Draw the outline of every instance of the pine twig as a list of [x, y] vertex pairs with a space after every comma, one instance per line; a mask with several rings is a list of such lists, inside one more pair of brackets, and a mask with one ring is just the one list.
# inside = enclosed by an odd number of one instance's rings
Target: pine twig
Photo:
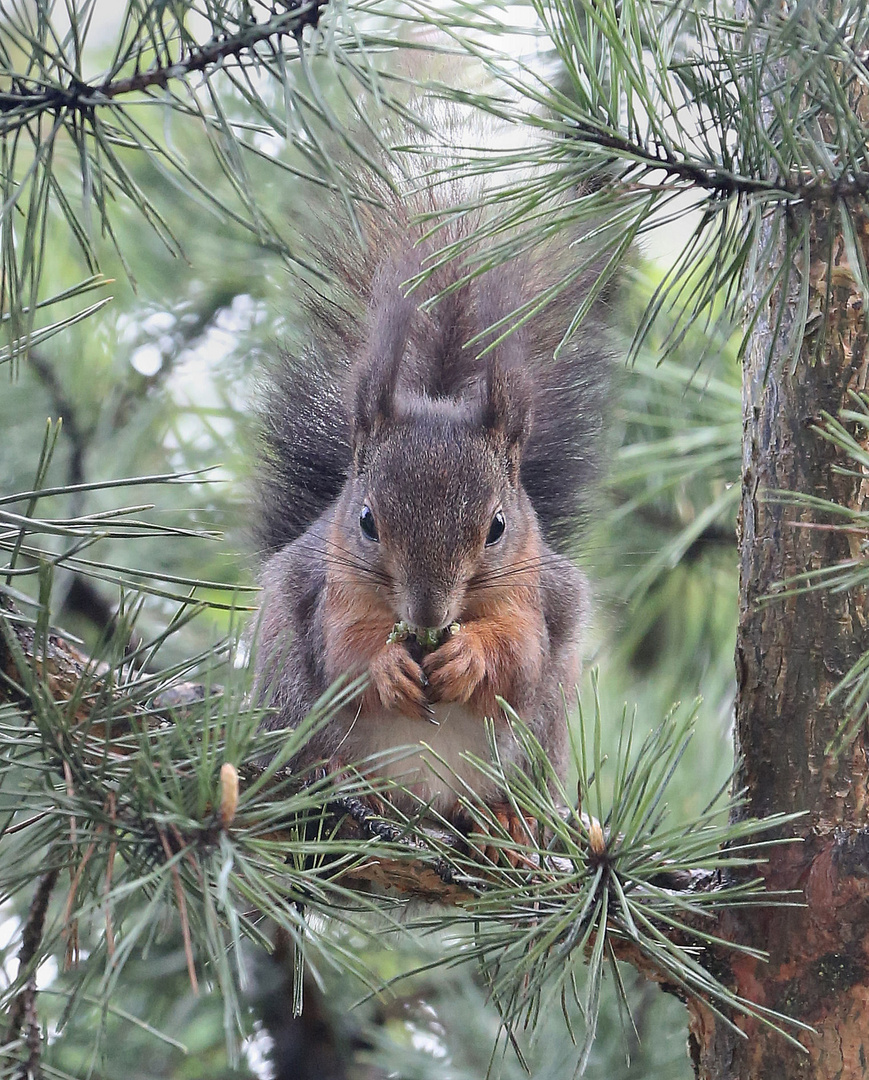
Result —
[[118, 97], [155, 88], [166, 89], [171, 82], [220, 64], [231, 58], [236, 58], [270, 38], [290, 35], [299, 38], [306, 25], [317, 26], [322, 9], [327, 5], [328, 0], [306, 0], [291, 4], [288, 10], [262, 23], [251, 22], [233, 36], [219, 36], [179, 57], [176, 63], [150, 68], [127, 77], [91, 85], [72, 76], [67, 86], [30, 88], [19, 75], [12, 80], [12, 89], [0, 92], [0, 114], [20, 113], [21, 109], [42, 111], [61, 109], [86, 113], [101, 105], [109, 105]]
[[[505, 877], [503, 867], [468, 857], [469, 842], [460, 835], [428, 825], [387, 819], [366, 800], [339, 793], [330, 797], [323, 808], [332, 821], [330, 836], [362, 854], [334, 873], [344, 888], [411, 897], [431, 903], [461, 906], [475, 905], [503, 894], [507, 883], [518, 884], [516, 867]], [[717, 912], [699, 898], [728, 890], [728, 883], [717, 870], [687, 869], [670, 872], [665, 864], [647, 883], [651, 900], [670, 892], [679, 910], [678, 919], [656, 919], [654, 929], [661, 939], [680, 949], [702, 947], [724, 971], [729, 970], [724, 928], [716, 918]], [[30, 663], [59, 703], [74, 697], [85, 669], [84, 657], [71, 664], [75, 651], [58, 639], [54, 654], [33, 656], [33, 633], [18, 620], [4, 619], [0, 609], [0, 670], [10, 676], [16, 664]], [[587, 882], [578, 878], [576, 861], [542, 849], [539, 854], [529, 851], [520, 871], [530, 890], [540, 889], [551, 909], [573, 910]], [[178, 865], [173, 860], [190, 842], [169, 823], [170, 834], [159, 826], [157, 832], [172, 875], [191, 984], [197, 986], [189, 915]], [[616, 927], [608, 947], [618, 959], [627, 961], [646, 976], [669, 987], [673, 981], [657, 952]], [[0, 683], [0, 703], [5, 697], [30, 710], [17, 679]], [[82, 695], [77, 719], [87, 723], [91, 737], [104, 737], [101, 726], [86, 715], [91, 695]], [[129, 713], [129, 728], [161, 723], [153, 708]], [[263, 767], [247, 763], [240, 778], [241, 788], [257, 779]], [[280, 826], [269, 834], [269, 841], [296, 840], [290, 823], [284, 831]], [[268, 787], [284, 785], [291, 776], [286, 766], [269, 777]], [[112, 724], [112, 736], [119, 736], [127, 725], [119, 715]], [[17, 637], [17, 651], [2, 648], [12, 633]], [[87, 673], [96, 695], [100, 682], [90, 669]], [[598, 826], [602, 847], [601, 860], [607, 855], [604, 833]], [[185, 707], [172, 708], [175, 720]], [[486, 831], [485, 821], [482, 817], [477, 831]], [[219, 806], [214, 807], [215, 820], [219, 820]]]
[[[470, 881], [458, 874], [440, 851], [461, 850], [462, 838], [433, 827], [415, 827], [412, 833], [404, 825], [387, 819], [364, 800], [350, 795], [332, 798], [325, 807], [339, 822], [342, 837], [382, 841], [393, 849], [405, 849], [413, 857], [382, 857], [373, 847], [371, 857], [346, 872], [347, 884], [382, 887], [422, 900], [444, 904], [464, 904], [477, 897], [486, 884], [482, 878]], [[4, 619], [3, 612], [14, 612], [14, 607], [0, 595], [0, 626], [6, 634], [13, 634], [25, 659], [42, 672], [56, 701], [71, 699], [85, 673], [96, 684], [85, 657], [57, 635], [49, 635], [47, 656], [36, 657], [34, 633], [22, 622]], [[151, 710], [130, 710], [130, 726], [152, 727], [159, 722], [160, 708], [178, 718], [186, 706], [202, 701], [206, 693], [214, 693], [215, 688], [184, 683], [163, 694]], [[14, 701], [26, 711], [31, 707], [15, 676], [16, 658], [0, 633], [0, 700]], [[698, 870], [669, 875], [658, 883], [662, 887], [685, 893], [713, 892], [719, 884], [716, 874]], [[241, 783], [256, 776], [258, 767], [247, 765]], [[277, 783], [287, 780], [288, 769], [281, 769], [271, 781]], [[113, 735], [122, 734], [121, 717], [115, 717]], [[79, 719], [86, 722], [87, 696], [82, 701]], [[557, 855], [549, 858], [556, 873], [560, 866]], [[176, 844], [183, 844], [183, 838], [175, 836]], [[160, 836], [165, 850], [168, 839]], [[563, 866], [565, 874], [571, 872], [568, 865]], [[95, 724], [90, 731], [97, 733]]]
[[[24, 1074], [32, 1080], [41, 1076], [40, 1064], [41, 1038], [36, 1007], [36, 970], [33, 966], [23, 987], [16, 997], [10, 1010], [8, 1026], [5, 1043], [10, 1043], [18, 1038], [22, 1026], [26, 1026], [25, 1043], [29, 1052]], [[53, 867], [39, 878], [22, 933], [22, 943], [18, 954], [19, 970], [19, 979], [31, 968], [43, 937], [46, 916], [51, 894], [59, 876], [59, 867]]]
[[573, 127], [583, 143], [602, 149], [611, 150], [646, 169], [664, 173], [667, 178], [682, 181], [693, 189], [707, 191], [723, 197], [734, 195], [772, 197], [787, 203], [830, 206], [842, 200], [864, 200], [869, 189], [869, 173], [853, 170], [850, 174], [832, 177], [800, 173], [776, 178], [754, 177], [732, 172], [713, 162], [692, 161], [685, 157], [679, 157], [668, 147], [662, 145], [654, 149], [619, 133], [595, 127], [589, 124], [577, 123]]
[[[173, 863], [170, 867], [179, 913], [186, 961], [189, 979], [194, 994], [198, 995], [199, 991], [194, 958], [190, 928], [185, 897], [177, 866]], [[168, 863], [172, 861], [173, 857], [172, 849], [164, 831], [161, 829], [157, 831]]]

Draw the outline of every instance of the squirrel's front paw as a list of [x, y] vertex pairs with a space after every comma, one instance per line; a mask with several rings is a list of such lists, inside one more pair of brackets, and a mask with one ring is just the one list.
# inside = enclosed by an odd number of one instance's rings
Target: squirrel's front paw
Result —
[[486, 658], [480, 642], [473, 632], [463, 627], [444, 641], [435, 651], [422, 658], [423, 669], [429, 681], [429, 694], [433, 701], [467, 703], [478, 689], [486, 674]]
[[376, 701], [385, 709], [421, 719], [431, 719], [431, 708], [424, 689], [425, 677], [422, 670], [401, 642], [390, 642], [372, 658], [369, 665], [370, 689]]

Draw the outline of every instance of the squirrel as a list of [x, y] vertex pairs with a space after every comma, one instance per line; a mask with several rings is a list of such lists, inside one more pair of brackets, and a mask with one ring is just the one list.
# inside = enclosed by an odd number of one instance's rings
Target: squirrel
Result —
[[[397, 779], [404, 791], [389, 791], [389, 801], [407, 813], [427, 804], [447, 820], [460, 821], [458, 796], [469, 787], [493, 809], [504, 808], [503, 794], [470, 763], [467, 755], [490, 760], [488, 717], [502, 766], [524, 768], [523, 753], [497, 700], [504, 698], [527, 724], [562, 779], [568, 759], [564, 697], [580, 676], [580, 643], [589, 612], [588, 580], [565, 555], [593, 478], [610, 358], [599, 300], [577, 334], [561, 341], [578, 305], [597, 279], [594, 267], [577, 272], [577, 257], [564, 237], [477, 274], [435, 256], [442, 246], [463, 239], [473, 245], [483, 217], [447, 212], [456, 193], [424, 181], [401, 193], [372, 174], [353, 229], [342, 217], [318, 243], [317, 255], [334, 286], [330, 296], [309, 287], [305, 303], [310, 340], [306, 347], [281, 355], [263, 395], [258, 540], [264, 559], [255, 681], [259, 700], [271, 706], [269, 728], [296, 726], [334, 681], [367, 674], [365, 688], [315, 733], [294, 764], [300, 771], [323, 761], [333, 771], [377, 754], [365, 771]], [[524, 301], [566, 281], [557, 298], [503, 336]], [[426, 746], [403, 756], [388, 751], [421, 744]], [[431, 216], [442, 212], [440, 228], [432, 231]]]

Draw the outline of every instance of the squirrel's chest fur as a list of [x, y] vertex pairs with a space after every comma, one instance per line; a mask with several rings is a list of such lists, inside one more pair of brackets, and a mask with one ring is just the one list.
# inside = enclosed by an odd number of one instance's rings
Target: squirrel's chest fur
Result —
[[396, 781], [412, 793], [411, 798], [399, 792], [390, 794], [390, 801], [408, 813], [430, 801], [437, 812], [448, 816], [459, 794], [467, 794], [470, 789], [485, 798], [495, 790], [469, 759], [491, 760], [486, 721], [463, 705], [451, 703], [433, 705], [433, 723], [390, 712], [361, 711], [353, 717], [337, 752], [342, 760], [353, 761], [373, 755], [384, 755], [371, 767], [374, 774]]

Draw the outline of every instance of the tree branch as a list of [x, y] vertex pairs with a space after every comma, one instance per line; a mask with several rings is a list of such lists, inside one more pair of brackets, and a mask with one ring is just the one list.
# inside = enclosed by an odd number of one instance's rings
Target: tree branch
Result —
[[[5, 1043], [11, 1043], [18, 1038], [22, 1025], [26, 1026], [25, 1042], [29, 1052], [25, 1076], [36, 1078], [42, 1075], [39, 1063], [41, 1048], [41, 1037], [36, 1008], [36, 968], [29, 971], [23, 987], [14, 1000], [9, 1015], [9, 1022]], [[18, 974], [19, 979], [30, 969], [37, 954], [43, 935], [46, 915], [50, 897], [59, 874], [59, 867], [53, 867], [39, 878], [22, 933], [22, 944], [18, 954], [19, 967]]]
[[[546, 927], [558, 922], [564, 956], [577, 946], [587, 951], [604, 934], [607, 957], [626, 961], [642, 974], [686, 1001], [699, 1026], [707, 1013], [706, 995], [722, 1008], [764, 1019], [763, 1005], [730, 995], [734, 968], [743, 955], [732, 951], [733, 903], [771, 905], [781, 898], [749, 894], [747, 882], [757, 876], [757, 869], [747, 870], [748, 878], [723, 867], [672, 869], [650, 843], [631, 857], [658, 869], [620, 879], [621, 838], [585, 816], [578, 822], [572, 810], [564, 849], [555, 844], [559, 823], [548, 821], [554, 845], [544, 839], [512, 845], [483, 808], [475, 815], [475, 831], [470, 837], [415, 820], [398, 822], [376, 808], [380, 800], [331, 790], [322, 803], [305, 799], [304, 821], [294, 818], [270, 830], [267, 837], [299, 855], [299, 829], [311, 828], [313, 858], [324, 834], [338, 854], [332, 870], [329, 855], [319, 871], [344, 888], [467, 908], [467, 914], [456, 918], [493, 920], [505, 928], [532, 908]], [[41, 711], [37, 696], [47, 691], [60, 706], [74, 699], [78, 706], [73, 724], [86, 725], [87, 754], [105, 755], [106, 726], [90, 712], [118, 694], [110, 675], [105, 680], [61, 637], [36, 635], [0, 593], [0, 703], [13, 702], [26, 713]], [[142, 837], [157, 838], [174, 853], [186, 847], [193, 866], [198, 851], [211, 852], [223, 829], [231, 829], [237, 797], [237, 777], [234, 765], [211, 811], [201, 823], [162, 837], [146, 807], [128, 805], [117, 818]], [[189, 703], [202, 700], [202, 688], [187, 684], [141, 707], [124, 700], [111, 709], [111, 750], [120, 754], [135, 753], [138, 740], [123, 738], [127, 731], [174, 725]], [[299, 778], [286, 767], [270, 776], [259, 797], [274, 812], [268, 792]], [[247, 762], [240, 768], [243, 783], [256, 782], [265, 767]], [[76, 744], [58, 736], [54, 755], [76, 751]], [[502, 855], [486, 858], [493, 846], [504, 848]], [[629, 903], [639, 915], [639, 924], [628, 913]], [[300, 885], [299, 903], [304, 904], [305, 885]], [[690, 965], [681, 968], [677, 957], [684, 956]], [[228, 786], [235, 792], [223, 807]], [[602, 894], [613, 898], [600, 909]]]
[[130, 93], [147, 91], [155, 87], [165, 89], [171, 81], [185, 78], [192, 74], [240, 56], [270, 38], [291, 35], [298, 38], [306, 25], [317, 26], [321, 12], [329, 0], [298, 0], [290, 4], [288, 10], [260, 24], [253, 19], [233, 36], [215, 37], [205, 44], [182, 55], [176, 63], [153, 67], [124, 78], [108, 80], [96, 85], [71, 77], [67, 86], [46, 86], [39, 84], [30, 87], [21, 75], [13, 79], [14, 90], [0, 92], [0, 114], [12, 114], [23, 111], [68, 110], [86, 112], [103, 105], [109, 104], [117, 98]]
[[814, 175], [807, 179], [795, 175], [773, 179], [752, 177], [730, 171], [713, 162], [694, 161], [677, 157], [667, 145], [659, 144], [652, 149], [617, 132], [578, 122], [572, 126], [580, 140], [597, 148], [612, 150], [622, 158], [633, 161], [650, 171], [661, 171], [669, 178], [685, 181], [690, 187], [723, 195], [769, 195], [782, 202], [831, 205], [843, 199], [864, 199], [869, 190], [869, 173], [859, 172], [833, 177]]
[[[409, 828], [386, 817], [363, 798], [343, 794], [326, 803], [326, 810], [340, 820], [341, 837], [384, 842], [386, 853], [383, 857], [373, 847], [372, 857], [344, 873], [347, 882], [368, 887], [375, 886], [403, 895], [443, 904], [463, 904], [476, 898], [488, 888], [483, 864], [472, 880], [448, 858], [450, 852], [467, 857], [467, 845], [461, 835], [431, 826]], [[16, 650], [47, 682], [55, 701], [67, 701], [80, 694], [81, 680], [95, 681], [86, 657], [59, 636], [48, 635], [46, 656], [37, 656], [35, 634], [25, 623], [2, 618], [15, 610], [9, 601], [0, 595], [0, 702], [12, 701], [28, 712], [32, 705], [16, 674]], [[153, 726], [161, 721], [161, 712], [175, 720], [191, 706], [203, 700], [205, 689], [197, 684], [183, 683], [160, 695], [149, 709], [127, 708], [129, 726]], [[713, 891], [721, 885], [719, 874], [705, 870], [664, 872], [656, 883], [660, 887], [689, 894]], [[548, 855], [546, 870], [572, 879], [576, 869], [570, 860]], [[88, 700], [97, 695], [98, 679], [93, 694], [83, 695], [77, 721], [87, 721]], [[276, 772], [271, 783], [278, 784], [294, 776], [288, 767]], [[248, 765], [244, 771], [248, 780], [256, 778], [265, 766]], [[113, 735], [122, 735], [122, 718], [114, 716]], [[400, 848], [417, 857], [409, 858], [401, 853]], [[10, 648], [10, 634], [17, 646]], [[568, 886], [564, 896], [575, 890]]]
[[[63, 110], [86, 113], [131, 93], [167, 88], [169, 84], [241, 56], [269, 39], [289, 35], [299, 38], [306, 25], [316, 26], [328, 0], [293, 0], [285, 11], [259, 24], [253, 19], [233, 35], [217, 36], [200, 46], [191, 49], [174, 63], [165, 63], [125, 77], [92, 84], [71, 76], [66, 86], [45, 86], [43, 81], [31, 84], [21, 75], [12, 76], [12, 90], [0, 92], [0, 113], [12, 117], [25, 113]], [[651, 148], [614, 130], [575, 120], [571, 126], [574, 138], [595, 147], [612, 151], [622, 158], [705, 191], [721, 195], [766, 195], [785, 202], [831, 205], [841, 200], [864, 199], [869, 192], [869, 173], [856, 171], [835, 177], [813, 175], [805, 179], [805, 171], [778, 178], [759, 178], [733, 172], [717, 163], [678, 158], [670, 146], [660, 143]], [[20, 119], [8, 127], [19, 126]]]

